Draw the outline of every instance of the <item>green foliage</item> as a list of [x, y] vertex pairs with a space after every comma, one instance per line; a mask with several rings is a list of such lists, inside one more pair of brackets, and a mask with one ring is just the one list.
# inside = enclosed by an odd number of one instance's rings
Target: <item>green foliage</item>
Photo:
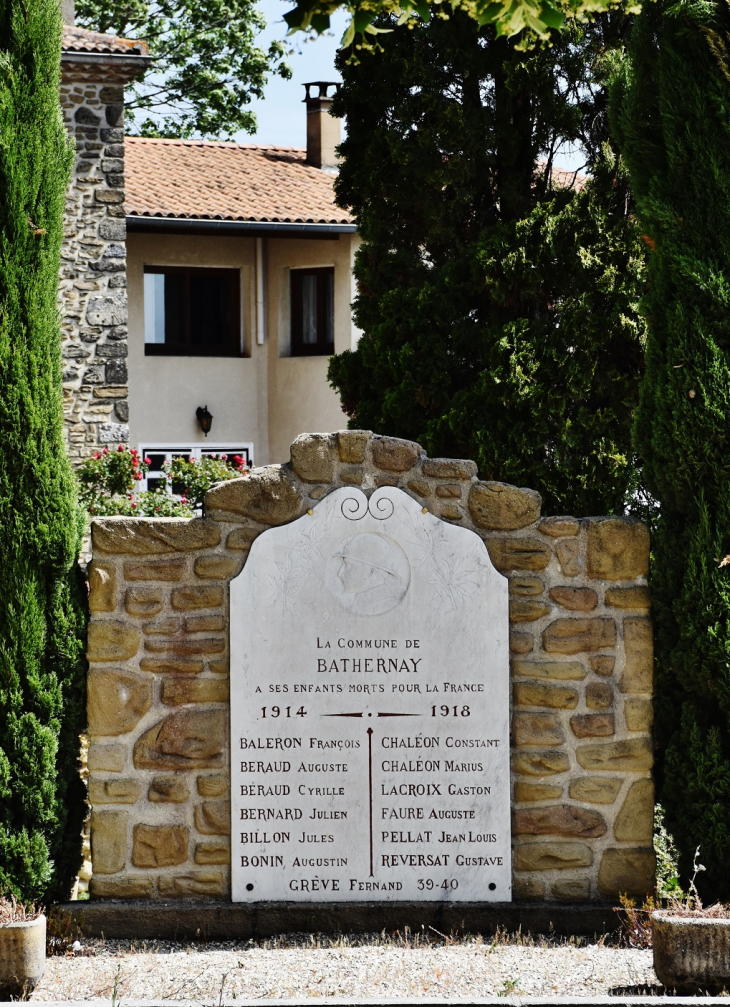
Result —
[[80, 491], [80, 500], [90, 516], [118, 515], [151, 517], [192, 516], [195, 509], [201, 509], [205, 494], [214, 484], [249, 474], [244, 457], [212, 454], [200, 458], [178, 456], [163, 466], [167, 481], [171, 485], [172, 493], [163, 487], [135, 493], [136, 484], [144, 479], [149, 469], [149, 459], [141, 457], [137, 449], [130, 449], [120, 444], [114, 451], [106, 448], [85, 460], [77, 469]]
[[[637, 469], [631, 447], [631, 428], [642, 365], [643, 324], [636, 309], [644, 263], [643, 243], [629, 216], [626, 174], [596, 124], [605, 121], [606, 94], [601, 81], [603, 54], [619, 41], [626, 20], [610, 18], [557, 39], [552, 50], [523, 53], [461, 14], [382, 39], [382, 49], [354, 64], [341, 60], [344, 82], [334, 108], [348, 117], [348, 135], [341, 148], [345, 160], [335, 187], [341, 204], [353, 207], [363, 240], [356, 262], [355, 321], [364, 332], [356, 350], [332, 358], [329, 375], [354, 426], [418, 440], [432, 454], [476, 459], [481, 477], [532, 486], [542, 493], [547, 511], [584, 514], [620, 512], [637, 489]], [[582, 190], [550, 188], [548, 170], [534, 171], [541, 156], [549, 165], [563, 139], [584, 144], [595, 176]]]
[[256, 115], [247, 107], [253, 97], [261, 98], [268, 73], [272, 71], [288, 80], [292, 72], [284, 60], [284, 47], [281, 42], [273, 41], [266, 50], [256, 45], [255, 38], [267, 23], [253, 0], [76, 0], [76, 24], [95, 30], [146, 41], [155, 60], [141, 80], [126, 88], [127, 130], [143, 136], [182, 137], [231, 137], [241, 129], [252, 134], [256, 129]]
[[60, 327], [56, 303], [65, 191], [74, 155], [62, 123], [58, 101], [61, 21], [57, 0], [0, 0], [0, 331], [0, 726], [0, 890], [26, 900], [68, 898], [81, 858], [81, 826], [85, 811], [84, 788], [78, 774], [79, 733], [85, 722], [85, 593], [74, 564], [82, 529], [73, 476], [63, 442]]
[[[283, 17], [292, 31], [303, 30], [317, 34], [329, 29], [331, 16], [341, 7], [350, 13], [350, 20], [341, 44], [346, 47], [354, 44], [355, 51], [369, 52], [377, 48], [376, 37], [385, 30], [379, 23], [383, 17], [396, 17], [398, 25], [406, 24], [410, 29], [420, 20], [427, 23], [433, 18], [447, 19], [453, 13], [466, 15], [481, 27], [492, 26], [497, 36], [511, 37], [520, 36], [519, 45], [523, 49], [531, 47], [538, 41], [549, 44], [553, 32], [574, 19], [585, 20], [593, 15], [624, 5], [619, 0], [496, 0], [425, 0], [296, 0], [296, 6]], [[630, 9], [636, 13], [640, 7], [635, 6]]]
[[672, 836], [668, 833], [664, 824], [664, 809], [659, 805], [655, 805], [653, 844], [657, 860], [656, 875], [656, 892], [658, 900], [677, 900], [685, 897], [679, 881], [678, 853]]
[[682, 879], [690, 875], [693, 852], [700, 845], [706, 870], [699, 882], [703, 897], [730, 897], [730, 567], [719, 563], [730, 550], [730, 283], [727, 276], [730, 257], [730, 12], [725, 4], [699, 0], [661, 1], [647, 6], [636, 22], [628, 61], [619, 69], [611, 115], [631, 173], [638, 215], [649, 245], [648, 290], [643, 307], [649, 326], [646, 372], [636, 424], [636, 443], [644, 459], [647, 483], [659, 502], [660, 517], [653, 539], [652, 585], [656, 651], [657, 737], [660, 747], [661, 800], [679, 851]]
[[240, 477], [249, 473], [245, 459], [239, 455], [231, 456], [223, 454], [219, 455], [209, 455], [197, 459], [192, 456], [188, 458], [177, 457], [163, 466], [175, 492], [181, 492], [194, 508], [201, 508], [206, 493], [216, 483]]

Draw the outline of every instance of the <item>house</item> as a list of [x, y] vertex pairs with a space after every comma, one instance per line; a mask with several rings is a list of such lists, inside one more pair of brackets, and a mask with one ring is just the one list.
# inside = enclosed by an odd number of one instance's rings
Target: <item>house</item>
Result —
[[64, 392], [67, 434], [72, 457], [78, 461], [103, 446], [125, 442], [140, 446], [153, 459], [150, 486], [165, 459], [176, 453], [236, 452], [259, 464], [287, 460], [289, 443], [303, 430], [336, 430], [347, 424], [338, 399], [326, 380], [329, 355], [355, 346], [358, 334], [351, 320], [352, 262], [358, 239], [352, 218], [335, 205], [333, 191], [339, 123], [329, 115], [331, 96], [327, 81], [306, 85], [307, 149], [199, 141], [144, 139], [124, 136], [123, 88], [150, 64], [146, 44], [66, 25], [63, 38], [61, 101], [68, 128], [76, 138], [77, 158], [68, 196], [60, 295], [63, 323]]

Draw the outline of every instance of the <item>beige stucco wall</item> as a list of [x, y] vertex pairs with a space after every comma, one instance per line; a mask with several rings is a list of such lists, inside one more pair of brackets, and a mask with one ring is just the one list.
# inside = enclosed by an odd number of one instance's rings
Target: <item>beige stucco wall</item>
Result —
[[[347, 423], [338, 399], [326, 381], [328, 357], [288, 357], [288, 269], [307, 266], [335, 266], [335, 350], [339, 353], [353, 345], [354, 337], [350, 312], [352, 235], [341, 235], [336, 241], [269, 237], [264, 240], [266, 264], [266, 342], [257, 344], [255, 312], [255, 238], [132, 233], [128, 234], [130, 437], [132, 444], [219, 443], [253, 443], [256, 464], [287, 460], [290, 442], [304, 429], [334, 431]], [[144, 356], [144, 265], [190, 265], [241, 269], [242, 330], [246, 357], [240, 358]], [[206, 404], [215, 418], [207, 442], [195, 419], [195, 409]]]

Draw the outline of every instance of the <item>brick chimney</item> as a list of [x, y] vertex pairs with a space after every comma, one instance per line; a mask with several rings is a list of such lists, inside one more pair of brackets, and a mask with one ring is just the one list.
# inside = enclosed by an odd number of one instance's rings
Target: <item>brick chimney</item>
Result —
[[[304, 84], [306, 91], [305, 101], [307, 113], [307, 153], [306, 162], [315, 167], [327, 170], [336, 169], [339, 160], [334, 148], [340, 143], [340, 121], [330, 114], [333, 95], [328, 94], [329, 87], [335, 89], [339, 86], [337, 82], [316, 81]], [[312, 95], [309, 88], [317, 89], [317, 93]]]

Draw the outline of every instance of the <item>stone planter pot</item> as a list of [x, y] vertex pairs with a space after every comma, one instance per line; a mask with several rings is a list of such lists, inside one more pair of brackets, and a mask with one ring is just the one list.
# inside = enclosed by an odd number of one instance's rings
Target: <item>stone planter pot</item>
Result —
[[45, 964], [46, 932], [46, 917], [42, 915], [31, 921], [0, 924], [0, 1000], [14, 999], [33, 990], [43, 975]]
[[687, 993], [702, 991], [720, 992], [724, 988], [730, 991], [730, 919], [703, 917], [682, 917], [665, 910], [659, 910], [651, 914], [653, 941], [654, 970], [665, 988]]

